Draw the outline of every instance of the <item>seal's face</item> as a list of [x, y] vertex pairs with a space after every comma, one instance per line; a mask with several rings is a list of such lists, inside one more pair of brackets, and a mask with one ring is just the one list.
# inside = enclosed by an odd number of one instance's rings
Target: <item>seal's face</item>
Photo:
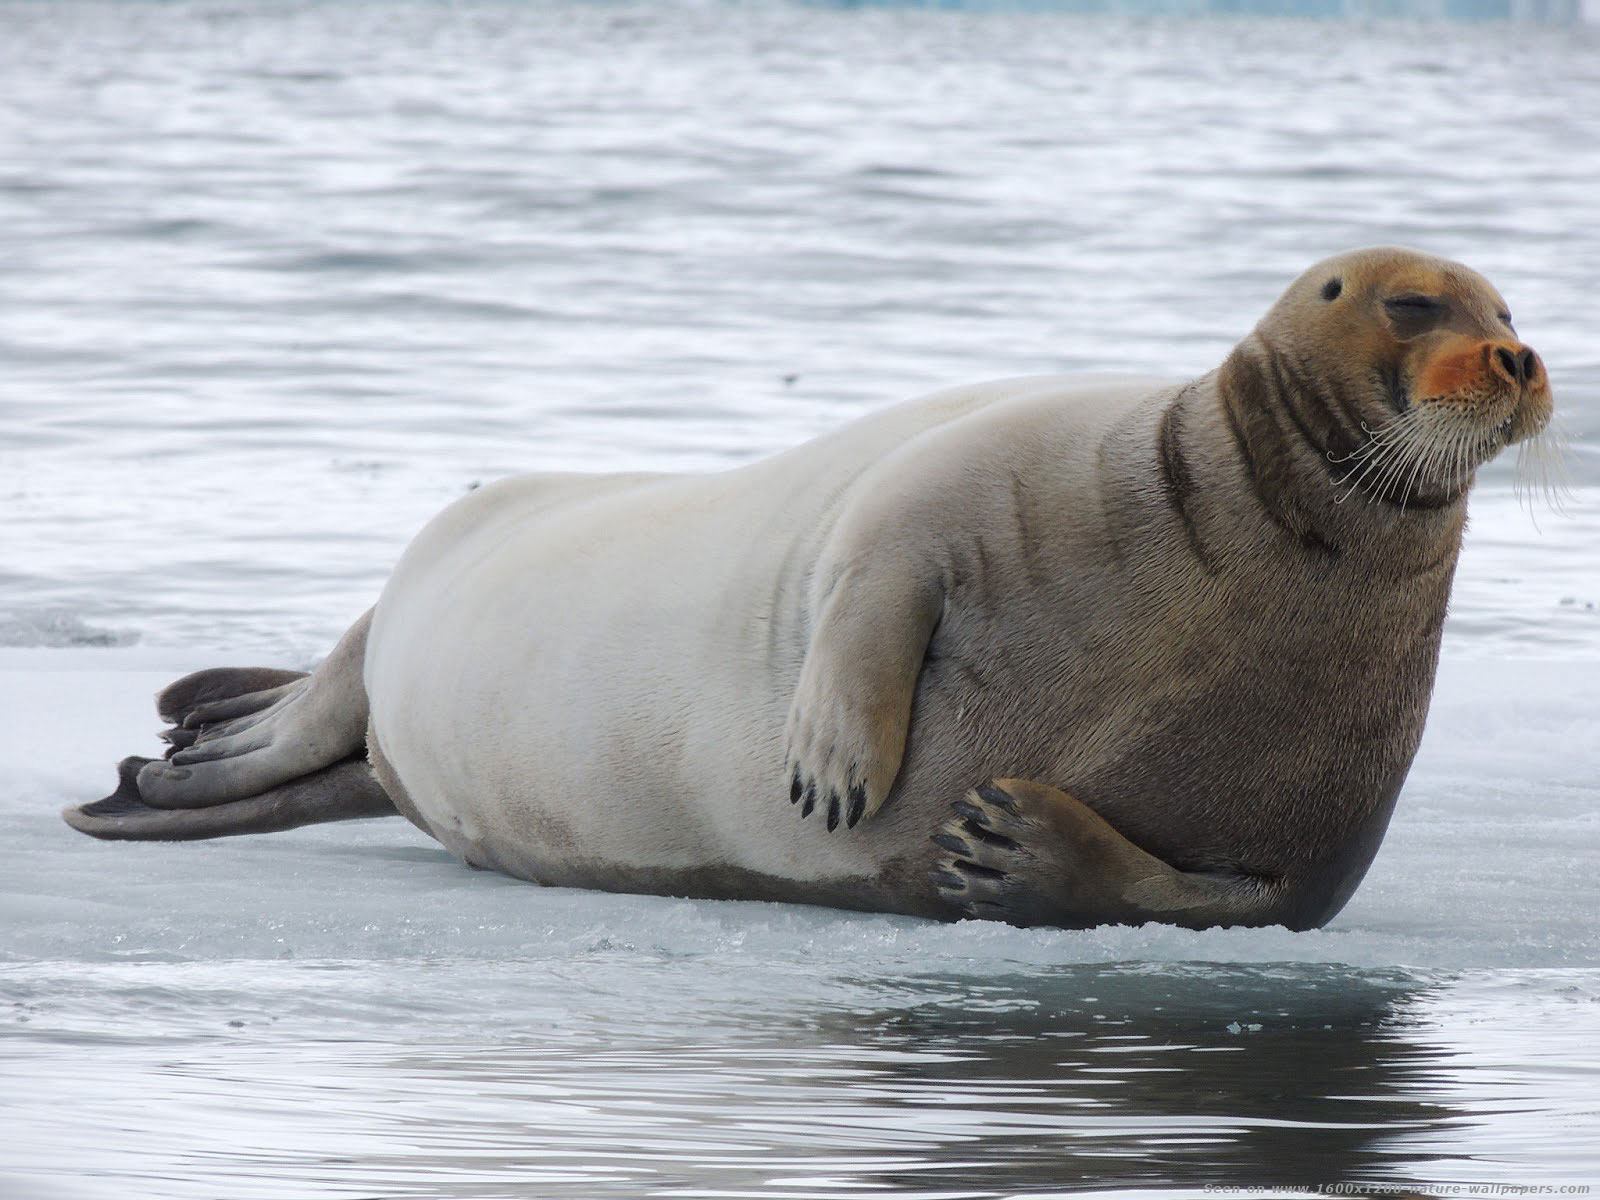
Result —
[[1298, 279], [1263, 322], [1259, 334], [1299, 364], [1302, 373], [1318, 375], [1341, 409], [1342, 444], [1325, 447], [1332, 460], [1349, 464], [1350, 485], [1395, 500], [1448, 500], [1465, 493], [1477, 468], [1508, 445], [1533, 437], [1547, 427], [1552, 411], [1551, 389], [1541, 358], [1517, 337], [1506, 303], [1487, 281], [1464, 266], [1409, 251], [1381, 249], [1354, 252], [1325, 261]]

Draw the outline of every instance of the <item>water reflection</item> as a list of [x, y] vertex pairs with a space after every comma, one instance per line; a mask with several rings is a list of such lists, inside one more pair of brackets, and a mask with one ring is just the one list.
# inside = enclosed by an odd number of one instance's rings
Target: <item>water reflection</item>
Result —
[[898, 1195], [989, 1197], [1072, 1188], [1165, 1190], [1208, 1182], [1264, 1187], [1348, 1180], [1396, 1181], [1397, 1147], [1415, 1132], [1445, 1130], [1464, 1116], [1438, 1096], [1446, 1048], [1414, 1028], [1414, 1008], [1435, 984], [1409, 975], [1329, 969], [1138, 965], [1064, 968], [1041, 977], [921, 979], [927, 1002], [878, 1010], [744, 1018], [686, 1041], [661, 1036], [661, 1013], [641, 1014], [650, 1031], [600, 1049], [562, 1051], [540, 1036], [475, 1048], [449, 1047], [367, 1064], [357, 1072], [375, 1089], [408, 1149], [366, 1161], [371, 1184], [394, 1188], [424, 1165], [443, 1195], [510, 1195], [534, 1185], [541, 1195], [831, 1195], [886, 1188]]
[[[1600, 1124], [1592, 1105], [1597, 1072], [1585, 1056], [1600, 987], [1591, 970], [1430, 974], [1315, 965], [1111, 964], [926, 975], [827, 968], [785, 982], [761, 964], [682, 959], [653, 967], [634, 953], [607, 952], [589, 963], [441, 961], [340, 966], [156, 964], [123, 971], [124, 995], [81, 996], [86, 1012], [120, 1011], [123, 1001], [160, 994], [163, 1028], [223, 1031], [149, 1036], [132, 1020], [71, 1034], [58, 983], [26, 1007], [34, 1022], [0, 1029], [0, 1059], [18, 1104], [0, 1103], [11, 1142], [1, 1165], [121, 1198], [127, 1179], [159, 1174], [169, 1200], [230, 1194], [261, 1196], [509, 1197], [894, 1195], [974, 1199], [1090, 1189], [1169, 1199], [1209, 1184], [1262, 1188], [1355, 1182], [1427, 1192], [1427, 1183], [1581, 1183]], [[94, 1080], [88, 1091], [68, 1064], [68, 1037]], [[382, 996], [388, 1009], [382, 1038], [369, 1001]]]
[[[975, 994], [972, 981], [952, 981], [949, 999], [885, 1017], [871, 1029], [873, 1049], [888, 1050], [864, 1105], [859, 1085], [832, 1101], [829, 1123], [848, 1127], [867, 1117], [876, 1128], [938, 1135], [939, 1158], [955, 1155], [967, 1162], [939, 1162], [932, 1177], [921, 1172], [864, 1173], [861, 1184], [929, 1186], [989, 1195], [1056, 1187], [1123, 1188], [1210, 1180], [1251, 1187], [1387, 1176], [1395, 1137], [1454, 1119], [1428, 1086], [1442, 1049], [1408, 1028], [1407, 1014], [1430, 984], [1404, 974], [1363, 973], [1334, 968], [1310, 975], [1301, 967], [1075, 966], [1045, 976], [986, 982]], [[836, 1051], [849, 1055], [847, 1030]]]

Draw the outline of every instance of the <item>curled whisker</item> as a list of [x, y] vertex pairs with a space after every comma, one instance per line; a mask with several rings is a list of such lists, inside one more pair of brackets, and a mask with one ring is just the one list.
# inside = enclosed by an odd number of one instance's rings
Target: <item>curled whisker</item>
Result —
[[1396, 422], [1387, 422], [1375, 429], [1362, 420], [1359, 424], [1362, 431], [1368, 435], [1368, 440], [1360, 444], [1348, 454], [1336, 455], [1329, 451], [1327, 457], [1329, 461], [1338, 464], [1366, 457], [1382, 446], [1384, 433]]
[[1410, 409], [1374, 428], [1361, 421], [1361, 427], [1369, 439], [1345, 456], [1328, 455], [1331, 462], [1353, 462], [1351, 469], [1334, 483], [1338, 487], [1349, 486], [1335, 502], [1342, 504], [1362, 486], [1374, 472], [1382, 473], [1386, 464], [1397, 454], [1403, 454], [1405, 445], [1414, 438], [1419, 419], [1417, 410]]
[[1336, 481], [1336, 486], [1350, 485], [1335, 502], [1342, 504], [1361, 488], [1367, 476], [1380, 467], [1394, 451], [1392, 445], [1384, 445], [1371, 457], [1351, 470], [1347, 475]]

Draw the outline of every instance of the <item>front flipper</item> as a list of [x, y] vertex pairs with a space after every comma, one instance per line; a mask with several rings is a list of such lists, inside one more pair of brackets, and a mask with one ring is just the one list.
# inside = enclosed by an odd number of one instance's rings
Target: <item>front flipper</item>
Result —
[[138, 776], [150, 759], [129, 756], [118, 765], [118, 788], [103, 800], [62, 810], [65, 822], [81, 832], [106, 840], [194, 840], [253, 833], [275, 832], [309, 824], [349, 819], [395, 815], [397, 811], [364, 758], [350, 758], [249, 798], [202, 807], [167, 809], [149, 806], [140, 795]]
[[901, 766], [918, 674], [943, 604], [943, 589], [920, 563], [879, 560], [851, 566], [838, 574], [821, 605], [787, 723], [788, 764], [791, 802], [800, 804], [803, 818], [820, 807], [832, 832], [843, 819], [848, 828], [877, 812], [887, 798]]
[[1003, 921], [1013, 925], [1085, 928], [1106, 924], [1137, 924], [1152, 921], [1195, 928], [1282, 922], [1281, 891], [1272, 880], [1246, 874], [1183, 872], [1134, 845], [1088, 806], [1056, 788], [1026, 780], [1002, 779], [978, 787], [955, 805], [956, 815], [933, 839], [943, 852], [930, 875], [944, 898], [966, 916]]

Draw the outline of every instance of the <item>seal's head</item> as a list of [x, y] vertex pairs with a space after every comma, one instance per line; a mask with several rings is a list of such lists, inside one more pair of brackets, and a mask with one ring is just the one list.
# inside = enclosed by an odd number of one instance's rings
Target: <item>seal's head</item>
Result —
[[1506, 446], [1533, 437], [1546, 427], [1553, 411], [1549, 380], [1539, 356], [1517, 337], [1506, 302], [1484, 277], [1459, 264], [1400, 248], [1374, 248], [1341, 254], [1317, 264], [1294, 282], [1258, 325], [1253, 340], [1283, 402], [1309, 440], [1335, 464], [1343, 464], [1349, 486], [1398, 503], [1449, 503], [1466, 494], [1477, 468]]

